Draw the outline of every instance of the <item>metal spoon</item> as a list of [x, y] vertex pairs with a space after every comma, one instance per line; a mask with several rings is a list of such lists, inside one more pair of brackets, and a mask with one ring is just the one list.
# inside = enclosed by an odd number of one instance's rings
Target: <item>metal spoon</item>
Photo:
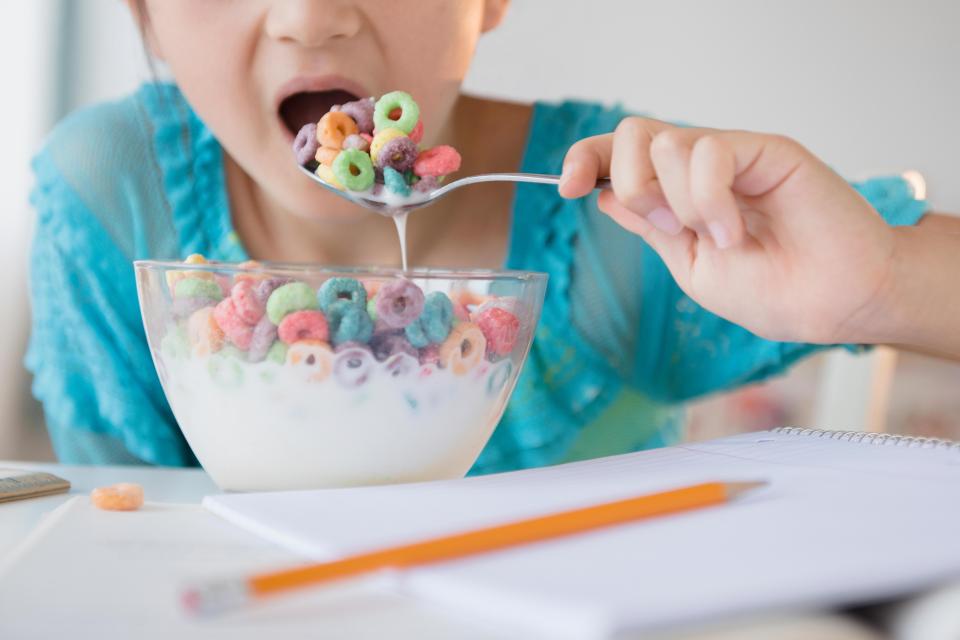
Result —
[[[427, 193], [414, 192], [408, 197], [401, 197], [383, 193], [375, 195], [370, 192], [355, 192], [344, 190], [326, 182], [307, 167], [300, 166], [301, 171], [326, 189], [353, 203], [374, 211], [382, 215], [392, 217], [427, 206], [444, 197], [455, 190], [473, 184], [489, 182], [519, 182], [558, 185], [561, 176], [545, 174], [519, 173], [497, 173], [481, 174], [457, 179]], [[595, 189], [611, 189], [611, 181], [607, 178], [597, 179]]]

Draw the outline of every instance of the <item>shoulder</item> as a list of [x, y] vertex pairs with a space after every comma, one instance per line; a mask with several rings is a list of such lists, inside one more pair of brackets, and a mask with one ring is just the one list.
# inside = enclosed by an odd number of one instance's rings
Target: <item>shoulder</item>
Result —
[[69, 115], [49, 133], [32, 163], [37, 179], [32, 201], [38, 210], [40, 226], [100, 227], [129, 258], [150, 250], [146, 246], [153, 239], [142, 234], [144, 218], [161, 216], [167, 206], [157, 160], [156, 143], [157, 120], [151, 114], [156, 91], [145, 87], [122, 99], [83, 108]]

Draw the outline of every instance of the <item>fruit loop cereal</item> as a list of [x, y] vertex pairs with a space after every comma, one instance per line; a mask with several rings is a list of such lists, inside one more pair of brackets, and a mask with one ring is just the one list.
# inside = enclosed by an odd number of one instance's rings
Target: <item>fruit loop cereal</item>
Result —
[[452, 147], [445, 145], [423, 150], [420, 146], [424, 133], [419, 106], [407, 92], [393, 91], [376, 100], [372, 97], [334, 106], [317, 122], [304, 125], [296, 137], [293, 147], [298, 163], [313, 170], [324, 181], [338, 188], [356, 192], [374, 192], [381, 188], [394, 197], [404, 198], [433, 191], [441, 185], [446, 176], [459, 170], [462, 156]]
[[139, 484], [125, 483], [120, 483], [109, 486], [97, 488], [92, 491], [90, 496], [92, 504], [99, 509], [114, 511], [131, 511], [139, 509], [143, 505], [144, 499], [143, 489]]

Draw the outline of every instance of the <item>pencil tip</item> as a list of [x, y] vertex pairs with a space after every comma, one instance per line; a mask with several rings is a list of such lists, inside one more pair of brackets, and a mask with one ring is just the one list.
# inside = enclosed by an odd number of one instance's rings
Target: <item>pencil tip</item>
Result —
[[724, 483], [726, 487], [728, 498], [732, 499], [744, 493], [767, 486], [769, 483], [766, 481], [746, 481], [742, 482], [728, 482]]

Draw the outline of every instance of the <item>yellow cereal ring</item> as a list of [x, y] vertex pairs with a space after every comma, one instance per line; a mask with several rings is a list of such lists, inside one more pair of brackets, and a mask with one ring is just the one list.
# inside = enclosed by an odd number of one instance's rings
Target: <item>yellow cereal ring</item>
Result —
[[97, 488], [90, 493], [91, 501], [95, 507], [105, 510], [122, 511], [130, 511], [138, 509], [144, 503], [144, 494], [143, 489], [140, 485], [129, 483], [120, 483], [109, 486]]
[[308, 381], [315, 382], [320, 382], [327, 378], [331, 372], [333, 361], [333, 353], [329, 345], [325, 342], [317, 340], [301, 340], [289, 345], [286, 358], [286, 364], [306, 373]]
[[[165, 276], [168, 287], [172, 294], [177, 283], [183, 278], [190, 277], [207, 280], [215, 280], [213, 272], [181, 270], [172, 270], [166, 272]], [[207, 264], [205, 257], [199, 254], [192, 254], [184, 260], [184, 264]]]
[[328, 147], [319, 147], [315, 156], [316, 161], [322, 165], [332, 167], [335, 160], [342, 150]]
[[323, 164], [320, 164], [315, 171], [316, 175], [321, 178], [325, 182], [333, 186], [338, 189], [344, 190], [343, 186], [334, 174], [331, 167]]
[[402, 130], [395, 128], [387, 128], [377, 133], [374, 137], [370, 145], [370, 155], [373, 162], [377, 164], [379, 153], [385, 144], [391, 140], [407, 135]]
[[470, 322], [462, 322], [452, 328], [449, 335], [439, 348], [440, 363], [445, 367], [450, 369], [455, 375], [464, 375], [482, 361], [485, 355], [486, 347], [486, 340], [481, 330], [477, 325]]
[[223, 346], [224, 340], [224, 333], [215, 320], [213, 307], [205, 307], [196, 311], [189, 317], [187, 325], [188, 338], [194, 353], [197, 357], [205, 357], [220, 350]]
[[322, 117], [318, 124], [317, 135], [317, 140], [321, 147], [328, 147], [338, 149], [342, 148], [344, 139], [349, 136], [359, 133], [359, 129], [357, 124], [347, 113], [339, 112], [329, 112]]

